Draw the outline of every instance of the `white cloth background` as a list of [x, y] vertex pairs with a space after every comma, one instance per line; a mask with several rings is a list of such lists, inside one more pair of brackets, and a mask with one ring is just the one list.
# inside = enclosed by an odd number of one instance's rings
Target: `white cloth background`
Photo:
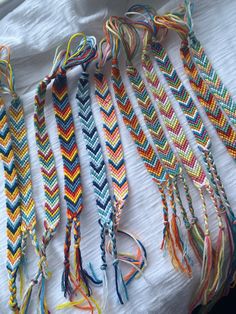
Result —
[[[36, 148], [33, 123], [33, 100], [37, 84], [49, 72], [56, 46], [65, 44], [71, 34], [80, 31], [94, 35], [100, 40], [102, 33], [102, 23], [109, 15], [123, 15], [130, 5], [141, 1], [71, 0], [49, 1], [25, 0], [9, 13], [4, 12], [4, 5], [0, 7], [0, 15], [5, 15], [0, 21], [0, 44], [8, 44], [11, 48], [11, 57], [15, 72], [17, 90], [24, 103], [31, 157], [34, 195], [37, 207], [38, 229], [41, 235], [42, 229], [44, 196]], [[185, 314], [193, 293], [196, 289], [199, 282], [200, 270], [196, 262], [193, 267], [193, 279], [188, 279], [182, 274], [174, 271], [169, 259], [159, 248], [162, 238], [162, 213], [160, 195], [147, 172], [119, 115], [119, 119], [127, 166], [128, 178], [130, 190], [128, 203], [124, 211], [121, 223], [122, 227], [134, 233], [141, 239], [147, 250], [148, 264], [145, 274], [151, 283], [151, 287], [141, 278], [131, 283], [129, 287], [129, 302], [123, 306], [119, 305], [115, 293], [112, 266], [110, 266], [109, 279], [110, 292], [107, 313], [113, 314], [150, 313], [167, 314], [178, 313]], [[196, 0], [194, 14], [194, 30], [224, 82], [236, 99], [236, 89], [234, 77], [236, 72], [236, 42], [235, 38], [236, 24], [236, 1], [207, 0]], [[76, 86], [79, 70], [75, 69], [69, 73], [69, 90], [71, 103], [73, 110], [82, 168], [82, 176], [84, 191], [84, 210], [81, 217], [82, 231], [82, 253], [85, 266], [90, 260], [99, 274], [100, 257], [99, 250], [99, 231], [95, 201], [89, 171], [88, 160], [77, 115], [77, 107], [75, 99]], [[55, 314], [55, 306], [63, 302], [64, 298], [60, 288], [63, 263], [63, 247], [66, 216], [63, 195], [63, 178], [62, 163], [52, 106], [51, 94], [49, 89], [46, 109], [49, 132], [56, 158], [61, 190], [61, 224], [55, 237], [48, 248], [48, 257], [49, 267], [52, 272], [52, 277], [47, 284], [47, 299], [50, 311]], [[234, 162], [227, 153], [204, 114], [205, 121], [213, 142], [212, 150], [223, 182], [234, 210], [236, 206], [235, 194], [236, 182], [236, 170]], [[10, 313], [7, 304], [8, 297], [6, 264], [6, 219], [3, 171], [0, 165], [0, 240], [0, 271], [1, 275], [0, 292], [0, 313]], [[170, 32], [165, 44], [176, 67], [184, 82], [189, 87], [179, 56], [179, 38]], [[37, 261], [30, 245], [27, 263], [30, 278], [36, 269]], [[153, 3], [162, 12], [175, 7], [178, 1], [168, 1], [160, 0]], [[100, 114], [94, 98], [93, 108], [102, 138]], [[201, 217], [196, 190], [191, 187], [197, 214]], [[29, 313], [36, 313], [36, 290], [32, 296], [32, 304]], [[216, 230], [214, 213], [210, 208], [211, 231]], [[182, 114], [178, 110], [180, 119], [184, 122], [186, 131], [191, 141], [193, 140]], [[136, 110], [140, 117], [140, 112], [129, 86], [128, 90]], [[95, 296], [101, 299], [102, 287], [95, 290]], [[63, 313], [76, 313], [76, 309], [63, 310]], [[150, 4], [154, 1], [142, 1]]]

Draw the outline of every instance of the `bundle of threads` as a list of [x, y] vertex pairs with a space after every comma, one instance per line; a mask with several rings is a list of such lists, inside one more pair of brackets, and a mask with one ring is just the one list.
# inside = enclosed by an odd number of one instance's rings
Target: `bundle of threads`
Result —
[[[236, 219], [216, 165], [212, 148], [212, 138], [207, 129], [197, 106], [202, 107], [229, 155], [236, 160], [236, 103], [213, 67], [208, 56], [194, 32], [192, 13], [194, 8], [189, 0], [185, 0], [184, 4], [161, 16], [154, 8], [144, 5], [132, 5], [123, 17], [111, 16], [103, 24], [104, 36], [98, 45], [95, 37], [77, 33], [71, 36], [65, 49], [56, 51], [51, 72], [39, 83], [34, 100], [34, 121], [36, 141], [44, 192], [44, 230], [41, 240], [37, 234], [36, 205], [33, 195], [33, 184], [26, 123], [23, 103], [16, 92], [13, 69], [10, 60], [10, 49], [5, 45], [0, 46], [0, 156], [3, 163], [7, 218], [7, 268], [9, 280], [9, 306], [13, 313], [29, 313], [33, 288], [38, 286], [38, 314], [50, 313], [46, 302], [46, 282], [51, 278], [47, 258], [50, 253], [49, 244], [56, 234], [60, 220], [62, 206], [59, 194], [65, 195], [66, 219], [63, 268], [61, 286], [66, 302], [58, 305], [57, 309], [71, 308], [96, 313], [106, 312], [110, 288], [107, 272], [107, 255], [111, 255], [117, 300], [123, 305], [128, 299], [128, 286], [133, 280], [141, 277], [147, 285], [152, 285], [144, 273], [147, 266], [147, 251], [142, 241], [129, 230], [122, 228], [122, 218], [128, 208], [128, 197], [131, 193], [127, 172], [126, 158], [118, 118], [120, 114], [135, 145], [137, 152], [160, 195], [163, 215], [163, 237], [159, 247], [167, 253], [175, 270], [184, 274], [189, 278], [193, 277], [192, 267], [195, 260], [201, 266], [201, 279], [189, 307], [189, 314], [198, 305], [207, 311], [235, 285], [236, 269]], [[78, 144], [80, 140], [84, 142], [89, 160], [90, 177], [94, 193], [100, 229], [100, 239], [98, 243], [101, 259], [101, 277], [95, 273], [92, 264], [86, 269], [81, 250], [81, 241], [86, 241], [81, 233], [82, 210], [86, 216], [83, 199], [84, 189]], [[58, 181], [58, 173], [45, 116], [46, 92], [51, 83], [52, 98], [64, 175], [64, 188], [60, 191]], [[166, 50], [164, 43], [169, 31], [176, 31], [180, 38], [180, 56], [192, 89], [196, 94], [198, 105], [194, 101], [175, 68]], [[68, 87], [67, 73], [76, 67], [80, 68], [75, 102], [83, 137], [77, 135]], [[39, 263], [35, 273], [25, 290], [24, 277], [27, 242], [29, 236]], [[101, 137], [96, 121], [92, 104], [90, 70], [93, 66], [94, 71], [93, 80], [97, 105], [100, 111], [103, 132]], [[122, 51], [125, 58], [126, 74], [135, 96], [130, 100], [120, 71]], [[120, 252], [116, 245], [123, 239], [131, 240], [136, 251]], [[217, 242], [212, 241], [211, 227], [208, 215], [212, 210], [217, 228]], [[176, 111], [176, 106], [181, 111], [192, 136], [191, 142]], [[93, 286], [103, 286], [103, 296], [101, 304], [94, 295]], [[144, 124], [140, 123], [136, 110], [138, 105], [144, 119]], [[17, 282], [18, 272], [20, 279], [20, 305], [18, 301]], [[71, 263], [71, 247], [72, 241], [74, 246], [74, 264]], [[200, 201], [200, 210], [194, 203], [196, 192]], [[174, 103], [168, 95], [163, 80], [173, 96]], [[129, 272], [124, 274], [123, 265], [129, 266]], [[201, 210], [203, 223], [196, 216]], [[9, 95], [11, 99], [10, 106], [5, 105]], [[110, 76], [106, 70], [111, 62]]]

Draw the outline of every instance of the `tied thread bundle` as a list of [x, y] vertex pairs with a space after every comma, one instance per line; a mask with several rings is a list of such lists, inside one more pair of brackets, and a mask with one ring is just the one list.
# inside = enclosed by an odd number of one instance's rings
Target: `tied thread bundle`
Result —
[[[56, 307], [62, 309], [73, 307], [87, 311], [101, 313], [101, 309], [92, 295], [90, 284], [103, 284], [103, 310], [106, 309], [108, 296], [107, 253], [111, 253], [114, 268], [116, 292], [121, 305], [128, 299], [127, 286], [133, 279], [143, 275], [143, 271], [147, 264], [145, 248], [140, 240], [120, 227], [122, 212], [128, 200], [129, 190], [124, 155], [116, 113], [103, 68], [108, 61], [112, 58], [111, 78], [117, 105], [146, 169], [157, 186], [161, 195], [164, 222], [162, 248], [166, 248], [175, 269], [192, 276], [192, 261], [178, 215], [180, 211], [189, 243], [202, 268], [200, 283], [189, 309], [190, 314], [198, 304], [207, 305], [207, 309], [211, 308], [220, 297], [228, 292], [230, 285], [235, 279], [236, 257], [235, 249], [236, 237], [236, 219], [217, 169], [211, 149], [211, 140], [198, 109], [175, 69], [162, 43], [169, 30], [175, 30], [181, 38], [180, 55], [191, 86], [230, 156], [236, 159], [235, 102], [211, 64], [202, 46], [193, 31], [192, 6], [189, 0], [185, 0], [185, 4], [160, 17], [153, 8], [143, 5], [133, 5], [123, 17], [111, 17], [104, 24], [105, 37], [100, 43], [100, 55], [97, 59], [96, 38], [79, 33], [70, 38], [67, 49], [56, 53], [51, 73], [40, 82], [35, 99], [35, 113], [34, 118], [36, 139], [45, 195], [44, 217], [44, 232], [40, 242], [36, 234], [36, 224], [35, 203], [33, 199], [29, 152], [23, 105], [15, 91], [13, 71], [10, 64], [9, 50], [4, 46], [0, 46], [0, 52], [6, 52], [7, 57], [0, 59], [0, 92], [12, 96], [8, 121], [6, 105], [0, 97], [0, 153], [4, 169], [7, 216], [7, 266], [9, 278], [10, 304], [11, 310], [16, 313], [28, 313], [33, 287], [39, 284], [38, 299], [38, 313], [49, 313], [45, 292], [46, 280], [50, 278], [46, 253], [48, 245], [55, 234], [60, 220], [59, 190], [56, 167], [45, 118], [45, 100], [47, 88], [52, 81], [53, 104], [64, 171], [64, 194], [67, 218], [64, 251], [64, 268], [62, 278], [62, 290], [69, 301]], [[102, 280], [97, 278], [91, 266], [92, 276], [83, 267], [80, 245], [81, 241], [81, 213], [83, 209], [83, 192], [81, 180], [81, 170], [74, 123], [68, 92], [67, 72], [76, 66], [82, 67], [76, 96], [82, 132], [90, 162], [89, 164], [99, 218]], [[28, 235], [30, 236], [39, 260], [36, 274], [25, 291], [21, 306], [17, 302], [16, 276], [23, 265]], [[103, 152], [91, 105], [88, 66], [94, 59], [98, 60], [95, 75], [95, 94], [100, 110], [105, 138], [105, 148]], [[152, 141], [146, 136], [135, 112], [135, 104], [130, 101], [120, 74], [119, 54], [123, 47], [126, 58], [126, 72]], [[190, 178], [200, 196], [204, 223], [203, 230], [196, 216], [188, 183]], [[184, 114], [195, 141], [200, 157], [196, 156], [173, 105], [178, 105]], [[137, 250], [136, 254], [117, 252], [118, 234], [134, 241]], [[212, 241], [208, 216], [210, 202], [216, 214], [218, 235], [216, 245]], [[175, 99], [175, 103], [171, 102], [154, 67], [159, 69]], [[74, 273], [70, 260], [72, 228], [74, 232]], [[144, 79], [135, 64], [135, 58], [141, 49], [141, 63]], [[132, 269], [124, 276], [120, 266], [123, 262]], [[72, 41], [81, 36], [82, 40], [71, 50]], [[108, 168], [105, 163], [105, 153], [108, 157]], [[76, 302], [78, 292], [82, 298]], [[170, 220], [169, 208], [173, 212]], [[109, 187], [109, 175], [112, 179]], [[227, 244], [230, 250], [227, 256]]]

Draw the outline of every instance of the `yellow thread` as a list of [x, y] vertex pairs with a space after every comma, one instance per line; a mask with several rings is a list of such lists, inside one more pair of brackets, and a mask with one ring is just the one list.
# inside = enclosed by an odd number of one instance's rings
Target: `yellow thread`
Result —
[[[71, 36], [68, 42], [66, 52], [65, 59], [63, 64], [65, 65], [69, 58], [72, 58], [79, 54], [84, 48], [86, 44], [87, 40], [87, 38], [85, 34], [81, 32], [82, 33], [77, 33]], [[84, 40], [82, 45], [79, 50], [78, 50], [72, 55], [71, 56], [69, 55], [71, 46], [71, 42], [72, 42], [74, 38], [75, 38], [79, 37], [82, 36]]]
[[25, 282], [23, 270], [22, 264], [19, 268], [20, 280], [20, 296], [21, 300], [23, 297], [24, 285], [25, 287]]

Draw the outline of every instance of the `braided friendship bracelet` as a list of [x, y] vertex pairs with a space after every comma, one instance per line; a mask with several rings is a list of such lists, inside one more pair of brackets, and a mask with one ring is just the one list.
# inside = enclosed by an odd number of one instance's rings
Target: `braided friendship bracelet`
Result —
[[44, 231], [41, 239], [40, 248], [40, 261], [38, 267], [38, 271], [35, 277], [31, 281], [30, 285], [24, 296], [21, 311], [23, 313], [27, 313], [30, 302], [33, 287], [39, 282], [38, 305], [38, 312], [42, 314], [45, 313], [49, 313], [45, 295], [45, 280], [50, 278], [47, 268], [47, 261], [46, 250], [51, 240], [54, 236], [57, 230], [58, 225], [60, 221], [60, 207], [59, 190], [57, 174], [54, 156], [51, 146], [46, 124], [45, 113], [45, 102], [47, 87], [55, 76], [55, 73], [57, 68], [57, 64], [55, 64], [50, 75], [45, 77], [40, 83], [37, 89], [35, 97], [34, 106], [35, 111], [34, 114], [34, 123], [36, 140], [38, 156], [40, 163], [44, 189], [45, 202], [44, 205]]
[[[196, 91], [199, 102], [203, 107], [208, 117], [214, 126], [218, 134], [225, 146], [231, 156], [235, 159], [236, 151], [236, 133], [223, 113], [214, 96], [209, 90], [208, 86], [198, 73], [187, 47], [187, 40], [182, 41], [181, 55], [184, 65], [185, 70], [189, 77], [191, 85], [194, 91]], [[181, 82], [165, 50], [160, 43], [157, 43], [152, 46], [152, 49], [154, 56], [174, 95], [178, 101], [185, 114], [187, 110], [197, 111], [194, 102]], [[186, 113], [186, 117], [200, 148], [208, 140], [204, 137], [202, 143], [199, 138], [199, 133], [197, 134], [195, 125], [196, 125], [195, 121]], [[169, 24], [165, 23], [165, 18], [159, 18], [158, 23], [165, 26]], [[198, 118], [198, 122], [201, 120], [199, 115], [194, 119]], [[204, 145], [204, 147], [208, 146], [209, 145]]]
[[8, 47], [1, 46], [1, 50], [6, 49], [8, 54], [7, 59], [0, 60], [0, 72], [2, 80], [0, 83], [0, 87], [3, 93], [10, 94], [13, 98], [9, 111], [10, 117], [8, 122], [9, 124], [9, 131], [11, 134], [11, 139], [15, 168], [17, 176], [17, 181], [19, 193], [21, 216], [21, 264], [23, 263], [23, 259], [26, 252], [26, 243], [29, 233], [35, 247], [37, 255], [39, 255], [39, 247], [37, 239], [35, 227], [36, 223], [35, 208], [35, 204], [32, 195], [32, 185], [30, 169], [29, 151], [28, 147], [26, 130], [24, 116], [23, 106], [21, 101], [15, 92], [14, 85], [14, 76], [10, 61], [10, 51]]
[[236, 126], [236, 104], [233, 99], [231, 95], [227, 89], [224, 85], [217, 73], [210, 62], [201, 44], [197, 39], [193, 31], [192, 10], [191, 0], [185, 0], [183, 10], [185, 13], [184, 19], [185, 19], [187, 26], [188, 24], [189, 34], [188, 32], [190, 46], [192, 57], [198, 69], [200, 74], [218, 103], [222, 108], [234, 126]]
[[[80, 221], [80, 215], [83, 208], [81, 177], [81, 173], [79, 157], [75, 134], [75, 130], [71, 106], [69, 102], [67, 82], [66, 72], [75, 66], [88, 61], [95, 57], [90, 46], [86, 47], [86, 41], [82, 41], [78, 46], [74, 52], [70, 52], [70, 46], [73, 39], [82, 35], [85, 39], [85, 34], [79, 33], [72, 36], [69, 41], [65, 58], [56, 75], [52, 88], [53, 103], [61, 151], [64, 171], [64, 190], [67, 209], [66, 216], [67, 214], [66, 232], [64, 250], [64, 269], [62, 277], [62, 289], [66, 298], [68, 296], [71, 302], [77, 290], [79, 291], [85, 301], [89, 303], [89, 307], [92, 311], [92, 304], [90, 298], [91, 291], [88, 283], [89, 276], [83, 267], [80, 245], [81, 240]], [[75, 262], [75, 274], [72, 274], [70, 264], [70, 256], [71, 236], [72, 226], [74, 226], [74, 240]], [[82, 309], [87, 308], [82, 306], [77, 306]]]
[[4, 169], [5, 183], [6, 207], [8, 219], [7, 220], [7, 261], [8, 279], [9, 277], [8, 285], [10, 293], [9, 305], [11, 309], [14, 313], [19, 313], [19, 310], [17, 300], [17, 293], [16, 280], [19, 267], [21, 260], [21, 218], [20, 195], [18, 187], [18, 181], [17, 174], [15, 166], [15, 160], [13, 151], [12, 146], [12, 142], [9, 128], [5, 106], [2, 98], [0, 98], [0, 155], [3, 162]]
[[[140, 240], [134, 238], [131, 234], [119, 229], [119, 225], [122, 212], [128, 197], [128, 183], [126, 175], [126, 170], [123, 150], [117, 118], [108, 86], [108, 83], [100, 68], [98, 68], [94, 76], [95, 86], [95, 93], [97, 101], [99, 105], [103, 121], [103, 126], [106, 142], [106, 151], [107, 151], [110, 174], [112, 181], [112, 186], [114, 195], [113, 200], [115, 211], [115, 216], [114, 221], [116, 232], [125, 235], [134, 240], [138, 247], [137, 255], [132, 260], [130, 254], [126, 255], [125, 253], [118, 253], [118, 259], [125, 263], [133, 266], [131, 271], [123, 277], [127, 285], [146, 265], [146, 251]], [[112, 248], [111, 241], [107, 246], [111, 254]]]
[[83, 71], [78, 82], [78, 91], [76, 96], [78, 104], [79, 116], [86, 146], [90, 161], [90, 170], [94, 188], [94, 192], [96, 196], [96, 201], [98, 210], [99, 220], [101, 231], [100, 235], [101, 239], [101, 245], [100, 243], [102, 263], [101, 268], [103, 272], [104, 300], [103, 308], [106, 307], [107, 292], [107, 277], [106, 272], [107, 264], [106, 260], [105, 243], [106, 233], [108, 233], [112, 244], [112, 248], [113, 264], [115, 272], [115, 279], [117, 295], [121, 304], [123, 304], [128, 297], [126, 287], [121, 270], [120, 271], [118, 256], [116, 242], [116, 238], [114, 226], [115, 224], [115, 214], [109, 189], [105, 163], [97, 129], [94, 120], [91, 105], [90, 92], [87, 68], [88, 64], [83, 66]]

